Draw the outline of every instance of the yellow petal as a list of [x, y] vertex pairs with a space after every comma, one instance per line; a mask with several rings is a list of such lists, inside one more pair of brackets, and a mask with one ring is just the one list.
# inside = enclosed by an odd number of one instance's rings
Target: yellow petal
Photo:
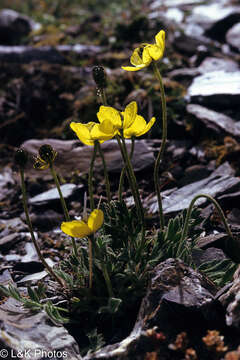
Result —
[[165, 31], [163, 30], [161, 30], [155, 37], [156, 44], [163, 49], [164, 52], [165, 44]]
[[94, 145], [94, 141], [91, 137], [90, 133], [90, 129], [97, 123], [91, 122], [87, 124], [86, 124], [71, 122], [70, 125], [71, 128], [76, 134], [80, 140], [82, 142], [87, 145]]
[[96, 124], [92, 130], [91, 133], [92, 138], [96, 140], [99, 140], [100, 143], [104, 142], [106, 140], [112, 139], [116, 134], [117, 130], [111, 126], [112, 124], [107, 120], [104, 121], [104, 122], [100, 124]]
[[148, 132], [154, 124], [156, 120], [156, 118], [155, 117], [151, 118], [151, 119], [143, 130], [138, 132], [138, 135], [135, 136], [141, 136]]
[[144, 64], [134, 67], [128, 66], [122, 66], [122, 69], [128, 71], [138, 71], [146, 67], [146, 65]]
[[96, 209], [92, 211], [88, 219], [88, 226], [91, 230], [91, 232], [96, 232], [102, 225], [104, 220], [104, 216], [102, 210], [98, 209]]
[[139, 136], [138, 134], [144, 130], [146, 126], [146, 122], [144, 118], [142, 116], [138, 115], [137, 115], [134, 122], [133, 123], [128, 129], [124, 130], [124, 137], [126, 138], [130, 138], [134, 136]]
[[135, 66], [139, 66], [139, 65], [143, 64], [142, 57], [141, 59], [140, 52], [141, 49], [140, 48], [136, 48], [133, 52], [130, 59], [131, 64]]
[[43, 170], [47, 169], [50, 165], [49, 163], [45, 161], [39, 156], [38, 155], [35, 159], [35, 163], [34, 163], [33, 167], [38, 170]]
[[88, 226], [84, 221], [74, 220], [72, 221], [66, 222], [62, 222], [61, 226], [61, 230], [68, 235], [73, 237], [77, 237], [82, 238], [91, 234], [91, 230]]
[[137, 103], [134, 101], [133, 101], [127, 105], [123, 114], [124, 119], [123, 124], [123, 128], [125, 129], [130, 127], [134, 121], [137, 113]]
[[113, 126], [120, 128], [121, 128], [122, 123], [119, 111], [109, 106], [101, 106], [97, 115], [99, 122], [101, 123], [105, 120], [112, 122]]
[[142, 57], [143, 59], [143, 63], [146, 65], [144, 66], [148, 66], [151, 63], [152, 59], [148, 50], [150, 45], [148, 45], [144, 47]]
[[156, 45], [149, 45], [148, 50], [149, 53], [152, 59], [156, 60], [154, 61], [158, 60], [163, 57], [163, 51], [164, 49], [155, 44]]
[[149, 131], [155, 122], [156, 120], [154, 117], [150, 120], [148, 124], [147, 124], [145, 120], [142, 116], [138, 115], [137, 115], [135, 120], [131, 127], [127, 128], [129, 129], [124, 130], [124, 137], [127, 138], [132, 138], [133, 136], [138, 137], [143, 135]]

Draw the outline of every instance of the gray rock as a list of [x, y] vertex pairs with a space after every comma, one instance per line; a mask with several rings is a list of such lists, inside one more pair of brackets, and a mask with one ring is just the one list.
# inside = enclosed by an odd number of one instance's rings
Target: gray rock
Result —
[[205, 250], [193, 250], [192, 256], [194, 264], [198, 267], [203, 264], [210, 261], [216, 261], [218, 260], [219, 262], [228, 258], [226, 256], [222, 249], [214, 248], [215, 247], [210, 247]]
[[0, 233], [2, 237], [3, 237], [12, 233], [26, 232], [28, 229], [27, 225], [19, 218], [13, 218], [11, 219], [0, 219], [1, 233]]
[[[83, 174], [88, 173], [90, 161], [92, 155], [93, 147], [91, 146], [78, 146], [81, 145], [80, 140], [67, 140], [67, 141], [52, 139], [35, 140], [31, 139], [23, 143], [21, 147], [28, 151], [31, 155], [36, 156], [39, 148], [42, 144], [50, 144], [58, 153], [55, 163], [57, 171], [65, 177], [68, 174], [77, 170]], [[154, 158], [153, 151], [150, 150], [146, 140], [135, 140], [135, 151], [132, 159], [132, 163], [135, 171], [141, 171], [150, 167], [154, 162]], [[104, 153], [107, 166], [109, 172], [120, 173], [123, 165], [121, 154], [116, 140], [109, 140], [100, 145]], [[49, 170], [44, 170], [39, 172], [29, 167], [26, 172], [30, 177], [49, 176]], [[103, 171], [101, 158], [97, 155], [94, 171]], [[128, 151], [130, 151], [131, 145], [131, 141], [126, 141]]]
[[188, 89], [188, 94], [192, 102], [197, 103], [204, 105], [214, 105], [220, 108], [226, 106], [233, 106], [239, 105], [240, 85], [240, 71], [231, 72], [221, 71], [214, 71], [203, 75], [196, 77], [191, 85]]
[[24, 15], [22, 15], [15, 11], [11, 9], [3, 9], [0, 13], [0, 44], [15, 44], [19, 42], [21, 38], [26, 36], [33, 30], [39, 29], [41, 26], [28, 17]]
[[57, 326], [52, 324], [47, 317], [45, 313], [42, 312], [34, 314], [23, 308], [21, 304], [10, 297], [4, 304], [1, 304], [0, 309], [1, 348], [7, 350], [9, 355], [8, 359], [11, 359], [21, 352], [24, 355], [20, 357], [25, 360], [29, 359], [44, 360], [42, 359], [50, 358], [54, 360], [67, 358], [73, 360], [78, 360], [82, 359], [78, 350], [78, 346], [73, 338], [68, 333], [66, 329], [62, 326]]
[[11, 190], [10, 190], [13, 186], [15, 182], [14, 181], [12, 171], [9, 167], [6, 167], [1, 171], [0, 176], [0, 201], [3, 201], [8, 195]]
[[[213, 197], [217, 197], [225, 193], [229, 193], [234, 190], [240, 186], [240, 182], [239, 178], [233, 176], [234, 172], [233, 170], [227, 162], [226, 162], [220, 166], [208, 177], [204, 179], [187, 185], [183, 187], [173, 191], [165, 197], [163, 199], [163, 210], [165, 214], [176, 212], [180, 211], [189, 207], [190, 203], [195, 196], [201, 193], [207, 194]], [[157, 199], [155, 195], [147, 205], [148, 211], [153, 214], [158, 212]], [[206, 198], [200, 198], [194, 203], [198, 206], [206, 202]]]
[[240, 291], [239, 270], [240, 270], [239, 266], [234, 275], [234, 280], [230, 288], [224, 293], [219, 297], [219, 300], [226, 309], [226, 322], [228, 326], [232, 326], [238, 329], [240, 329]]
[[168, 76], [173, 79], [182, 82], [180, 81], [187, 80], [191, 80], [197, 76], [201, 75], [200, 74], [200, 71], [196, 68], [180, 68], [182, 69], [177, 69], [172, 71], [168, 73]]
[[[33, 205], [41, 205], [46, 203], [55, 202], [56, 200], [60, 200], [60, 197], [57, 189], [56, 187], [54, 188], [49, 190], [35, 196], [29, 199], [29, 203]], [[73, 184], [65, 184], [60, 186], [62, 193], [64, 198], [67, 199], [73, 196], [74, 192], [79, 188], [77, 185]]]
[[[19, 284], [29, 285], [30, 286], [37, 285], [38, 281], [43, 279], [49, 275], [49, 273], [45, 270], [41, 270], [43, 271], [36, 272], [25, 276], [16, 282]], [[55, 264], [50, 258], [45, 258], [45, 260], [50, 267], [52, 268]]]
[[0, 61], [5, 62], [12, 63], [19, 63], [23, 64], [26, 63], [30, 63], [34, 61], [41, 61], [49, 63], [58, 64], [69, 64], [67, 58], [70, 54], [74, 54], [80, 59], [88, 58], [97, 54], [103, 51], [100, 47], [92, 45], [85, 45], [78, 44], [74, 45], [58, 45], [54, 47], [48, 46], [42, 46], [37, 48], [30, 46], [0, 46]]
[[[60, 224], [63, 220], [64, 222], [64, 217], [63, 213], [58, 213], [55, 211], [51, 209], [47, 209], [43, 212], [41, 211], [37, 211], [31, 214], [31, 220], [34, 227], [43, 232], [49, 231]], [[40, 206], [41, 204], [38, 203]]]
[[240, 22], [236, 24], [230, 29], [229, 29], [226, 35], [226, 39], [227, 43], [231, 45], [231, 46], [235, 48], [239, 51], [240, 51]]
[[228, 240], [228, 236], [225, 234], [212, 234], [207, 236], [201, 237], [199, 237], [197, 241], [197, 247], [199, 247], [201, 249], [205, 249], [209, 247], [222, 248], [224, 247], [224, 244], [225, 240]]
[[239, 70], [239, 68], [238, 64], [234, 61], [230, 59], [224, 58], [210, 57], [206, 57], [203, 61], [198, 68], [198, 71], [203, 74], [214, 71], [219, 71], [234, 72]]
[[163, 0], [154, 0], [150, 6], [151, 9], [155, 9], [160, 8], [164, 6], [165, 7], [178, 7], [180, 8], [187, 5], [195, 5], [202, 2], [201, 0], [164, 0], [164, 4], [162, 1]]
[[209, 27], [205, 33], [205, 34], [213, 39], [217, 40], [224, 43], [226, 34], [231, 27], [236, 23], [240, 22], [240, 7], [237, 7], [234, 11], [227, 16], [213, 24], [210, 28]]
[[184, 12], [177, 8], [167, 8], [169, 9], [165, 9], [165, 11], [160, 10], [156, 10], [152, 12], [148, 15], [148, 18], [151, 20], [164, 18], [164, 21], [166, 18], [169, 22], [173, 23], [174, 22], [178, 23], [182, 23], [182, 22], [184, 18]]
[[196, 6], [192, 8], [192, 12], [191, 16], [188, 17], [187, 22], [198, 24], [202, 26], [205, 30], [210, 30], [213, 26], [222, 21], [223, 21], [229, 16], [236, 13], [238, 10], [240, 13], [240, 7], [236, 6], [227, 6], [219, 1], [218, 2], [214, 2], [209, 4]]
[[194, 104], [188, 104], [186, 110], [187, 108], [187, 112], [193, 115], [197, 118], [198, 122], [200, 120], [206, 127], [214, 131], [215, 133], [220, 134], [224, 133], [235, 137], [240, 137], [240, 122], [236, 122], [231, 118], [230, 117], [212, 110], [210, 110], [200, 105]]
[[[169, 259], [161, 263], [154, 269], [147, 293], [142, 302], [137, 320], [133, 330], [130, 335], [126, 339], [119, 343], [107, 346], [92, 354], [87, 355], [83, 360], [112, 359], [142, 359], [147, 340], [144, 336], [147, 330], [157, 327], [158, 331], [163, 331], [165, 335], [171, 333], [171, 337], [176, 332], [181, 331], [187, 328], [191, 328], [191, 335], [200, 330], [200, 323], [204, 324], [207, 318], [210, 322], [213, 318], [218, 317], [218, 311], [215, 307], [214, 296], [216, 292], [216, 288], [211, 284], [207, 282], [203, 276], [190, 268], [180, 261], [175, 259]], [[147, 351], [153, 351], [153, 344], [152, 349]], [[195, 325], [197, 321], [198, 326]]]
[[0, 244], [1, 252], [4, 252], [10, 249], [18, 242], [22, 241], [24, 238], [24, 236], [20, 233], [13, 233], [0, 238]]

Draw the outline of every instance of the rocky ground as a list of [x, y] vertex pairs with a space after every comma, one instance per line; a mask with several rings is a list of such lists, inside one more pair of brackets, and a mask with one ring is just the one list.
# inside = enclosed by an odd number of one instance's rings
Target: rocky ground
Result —
[[[114, 15], [117, 20], [114, 25], [107, 20], [112, 14], [108, 9], [105, 15], [90, 8], [78, 16], [78, 23], [71, 24], [65, 13], [65, 22], [49, 20], [50, 16], [57, 18], [56, 14], [45, 8], [45, 17], [34, 19], [8, 9], [0, 11], [0, 130], [1, 134], [0, 155], [0, 284], [14, 283], [24, 291], [28, 285], [32, 286], [47, 276], [32, 245], [22, 209], [18, 172], [13, 163], [13, 153], [22, 145], [32, 156], [36, 156], [39, 146], [45, 143], [51, 144], [57, 152], [56, 168], [62, 183], [62, 189], [72, 217], [82, 212], [84, 193], [87, 189], [87, 175], [92, 148], [84, 146], [75, 138], [68, 124], [73, 120], [94, 121], [100, 102], [91, 73], [92, 67], [99, 64], [104, 66], [108, 77], [107, 97], [110, 105], [120, 109], [133, 100], [137, 101], [141, 113], [147, 118], [156, 115], [158, 124], [147, 137], [137, 140], [133, 161], [149, 227], [158, 227], [157, 204], [152, 176], [154, 160], [161, 141], [159, 86], [148, 69], [133, 74], [122, 70], [120, 66], [128, 64], [132, 49], [141, 41], [150, 42], [161, 28], [167, 33], [165, 56], [159, 64], [166, 91], [168, 111], [168, 141], [164, 159], [160, 169], [164, 211], [168, 219], [187, 208], [195, 195], [205, 193], [215, 197], [222, 206], [237, 242], [232, 247], [221, 223], [212, 206], [204, 199], [198, 202], [205, 222], [198, 245], [205, 251], [194, 255], [198, 266], [209, 260], [226, 260], [236, 270], [240, 257], [239, 233], [240, 229], [240, 183], [239, 179], [240, 129], [240, 69], [240, 1], [158, 0], [145, 2], [132, 8], [116, 8]], [[240, 347], [239, 281], [238, 270], [231, 282], [222, 288], [221, 277], [209, 279], [178, 261], [170, 259], [156, 267], [136, 320], [129, 327], [130, 336], [121, 342], [115, 342], [93, 354], [86, 355], [84, 359], [187, 359], [240, 359]], [[10, 351], [44, 348], [48, 351], [59, 351], [50, 358], [58, 360], [65, 350], [69, 359], [81, 359], [77, 329], [54, 326], [43, 313], [29, 314], [12, 298], [0, 305], [0, 348], [7, 349], [9, 359], [13, 358]], [[43, 253], [51, 266], [62, 260], [71, 246], [58, 228], [63, 218], [58, 194], [48, 170], [36, 171], [31, 161], [26, 172], [30, 211], [35, 231]], [[118, 146], [113, 139], [102, 146], [108, 166], [114, 199], [116, 198], [118, 181], [122, 165]], [[105, 195], [101, 161], [97, 157], [94, 180], [96, 200]], [[124, 198], [130, 207], [132, 199], [130, 191], [125, 188]], [[45, 358], [40, 353], [38, 359]]]

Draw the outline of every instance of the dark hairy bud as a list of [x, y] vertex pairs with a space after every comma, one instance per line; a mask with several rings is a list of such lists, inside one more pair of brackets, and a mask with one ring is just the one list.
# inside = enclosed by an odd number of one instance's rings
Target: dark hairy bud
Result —
[[107, 87], [106, 76], [104, 69], [102, 66], [95, 66], [92, 71], [93, 77], [94, 80], [96, 84], [99, 89], [102, 89]]
[[51, 145], [45, 144], [39, 148], [39, 154], [40, 158], [46, 162], [47, 163], [52, 163], [54, 160], [57, 154], [55, 150], [53, 149]]
[[19, 166], [20, 168], [24, 168], [27, 163], [28, 159], [28, 155], [27, 151], [23, 150], [25, 149], [19, 148], [21, 149], [16, 150], [15, 154], [14, 159], [15, 164]]

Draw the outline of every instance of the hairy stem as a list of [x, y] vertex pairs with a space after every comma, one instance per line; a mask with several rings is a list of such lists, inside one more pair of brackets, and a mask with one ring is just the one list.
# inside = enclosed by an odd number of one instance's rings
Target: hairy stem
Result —
[[[70, 221], [70, 217], [69, 214], [64, 197], [63, 196], [58, 178], [58, 177], [54, 168], [53, 164], [51, 162], [50, 166], [50, 170], [57, 188], [60, 198], [61, 204], [63, 209], [64, 215], [66, 221]], [[74, 237], [71, 237], [72, 244], [73, 248], [74, 255], [77, 257], [78, 252], [77, 251], [76, 241], [75, 241]]]
[[93, 258], [92, 243], [92, 239], [90, 235], [88, 238], [89, 255], [89, 288], [92, 289], [93, 275]]
[[36, 239], [34, 233], [32, 225], [29, 214], [27, 203], [27, 199], [26, 188], [24, 178], [24, 170], [20, 169], [22, 196], [23, 206], [26, 218], [26, 221], [28, 226], [32, 241], [36, 250], [38, 256], [40, 260], [48, 272], [61, 286], [66, 287], [65, 282], [60, 278], [57, 275], [48, 264], [45, 260], [41, 253], [41, 251], [39, 247]]
[[158, 205], [159, 209], [160, 225], [160, 229], [163, 230], [164, 228], [164, 217], [162, 205], [162, 199], [160, 190], [159, 179], [159, 168], [165, 148], [166, 143], [167, 139], [167, 119], [166, 100], [163, 82], [159, 71], [157, 65], [155, 61], [153, 61], [153, 68], [154, 74], [158, 80], [159, 82], [162, 107], [162, 140], [161, 144], [160, 149], [155, 162], [154, 173], [154, 180], [155, 188], [157, 195]]
[[108, 202], [109, 204], [111, 200], [111, 195], [110, 184], [108, 174], [105, 158], [102, 150], [99, 141], [96, 141], [97, 147], [100, 157], [101, 157], [104, 171], [104, 175], [106, 187], [106, 191]]
[[[124, 166], [121, 172], [119, 183], [118, 193], [119, 201], [122, 201], [123, 183], [126, 172], [126, 166]], [[130, 155], [129, 156], [131, 160], [134, 152], [135, 144], [135, 139], [134, 137], [130, 140], [132, 140], [131, 147]]]
[[95, 141], [94, 144], [93, 152], [90, 164], [89, 172], [88, 177], [88, 189], [90, 201], [90, 205], [91, 211], [93, 211], [95, 206], [94, 202], [93, 193], [93, 171], [94, 163], [96, 158], [97, 148], [97, 144]]
[[177, 257], [180, 255], [183, 244], [188, 234], [189, 223], [194, 205], [197, 200], [202, 197], [206, 198], [207, 199], [213, 203], [225, 227], [226, 231], [229, 236], [229, 237], [233, 238], [233, 235], [227, 221], [222, 209], [218, 202], [212, 197], [210, 195], [204, 194], [199, 194], [194, 197], [191, 202], [187, 211], [186, 217], [181, 237], [179, 245], [177, 252]]

